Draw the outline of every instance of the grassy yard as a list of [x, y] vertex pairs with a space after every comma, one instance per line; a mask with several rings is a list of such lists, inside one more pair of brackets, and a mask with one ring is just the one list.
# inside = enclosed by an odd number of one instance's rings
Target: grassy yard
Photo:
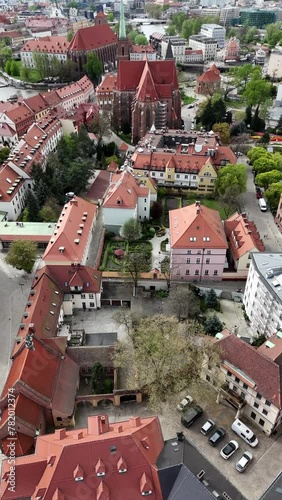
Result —
[[[151, 267], [151, 263], [152, 245], [150, 242], [141, 240], [141, 241], [132, 242], [128, 243], [123, 240], [118, 241], [116, 240], [106, 240], [104, 244], [101, 261], [102, 263], [99, 269], [102, 271], [115, 271], [120, 272], [122, 271], [124, 258], [126, 258], [127, 253], [139, 253], [146, 256], [146, 259], [148, 263], [148, 267], [145, 271], [150, 271]], [[124, 251], [124, 256], [120, 257], [116, 256], [114, 252], [120, 249]]]
[[[213, 199], [202, 198], [195, 196], [195, 198], [183, 199], [183, 206], [194, 204], [196, 200], [200, 199], [202, 205], [206, 206], [208, 208], [213, 209], [219, 211], [222, 220], [225, 220], [227, 217], [225, 212], [222, 206], [217, 200]], [[235, 213], [236, 209], [234, 209]]]
[[[24, 80], [25, 81], [29, 83], [36, 83], [41, 81], [42, 80], [38, 70], [34, 69], [29, 69], [28, 75], [28, 79]], [[19, 80], [23, 80], [21, 73], [22, 68], [22, 64], [21, 61], [15, 61], [16, 64], [18, 68], [18, 76], [16, 76], [10, 75], [14, 78]]]

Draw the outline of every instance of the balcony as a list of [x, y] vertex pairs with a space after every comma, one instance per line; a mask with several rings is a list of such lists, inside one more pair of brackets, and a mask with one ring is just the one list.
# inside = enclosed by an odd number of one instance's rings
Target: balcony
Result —
[[219, 390], [220, 395], [232, 406], [237, 410], [241, 409], [246, 403], [244, 399], [240, 396], [233, 390], [229, 388], [228, 384], [223, 384]]

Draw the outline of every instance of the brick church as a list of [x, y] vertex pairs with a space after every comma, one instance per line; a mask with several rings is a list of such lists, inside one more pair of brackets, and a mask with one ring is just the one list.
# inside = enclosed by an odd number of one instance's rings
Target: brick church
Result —
[[154, 125], [156, 129], [166, 128], [177, 129], [181, 128], [181, 100], [175, 63], [170, 46], [165, 60], [148, 61], [145, 55], [144, 60], [134, 61], [129, 59], [132, 46], [126, 35], [123, 2], [121, 3], [120, 26], [118, 40], [117, 56], [118, 72], [113, 93], [113, 105], [112, 109], [114, 126], [121, 130], [131, 128], [132, 138], [133, 143], [137, 143]]

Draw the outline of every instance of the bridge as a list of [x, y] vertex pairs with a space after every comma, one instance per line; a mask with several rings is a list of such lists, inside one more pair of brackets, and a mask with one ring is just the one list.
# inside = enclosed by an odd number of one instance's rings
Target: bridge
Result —
[[134, 18], [129, 20], [129, 23], [132, 24], [148, 25], [151, 24], [167, 24], [167, 20], [161, 19], [140, 18]]

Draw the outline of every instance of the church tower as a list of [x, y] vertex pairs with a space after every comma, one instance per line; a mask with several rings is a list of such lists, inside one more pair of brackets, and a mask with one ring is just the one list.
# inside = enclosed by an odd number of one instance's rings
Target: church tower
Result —
[[130, 58], [131, 47], [131, 43], [126, 34], [124, 7], [123, 0], [121, 0], [120, 9], [120, 14], [119, 33], [118, 37], [117, 58], [117, 62], [121, 60], [129, 60]]

